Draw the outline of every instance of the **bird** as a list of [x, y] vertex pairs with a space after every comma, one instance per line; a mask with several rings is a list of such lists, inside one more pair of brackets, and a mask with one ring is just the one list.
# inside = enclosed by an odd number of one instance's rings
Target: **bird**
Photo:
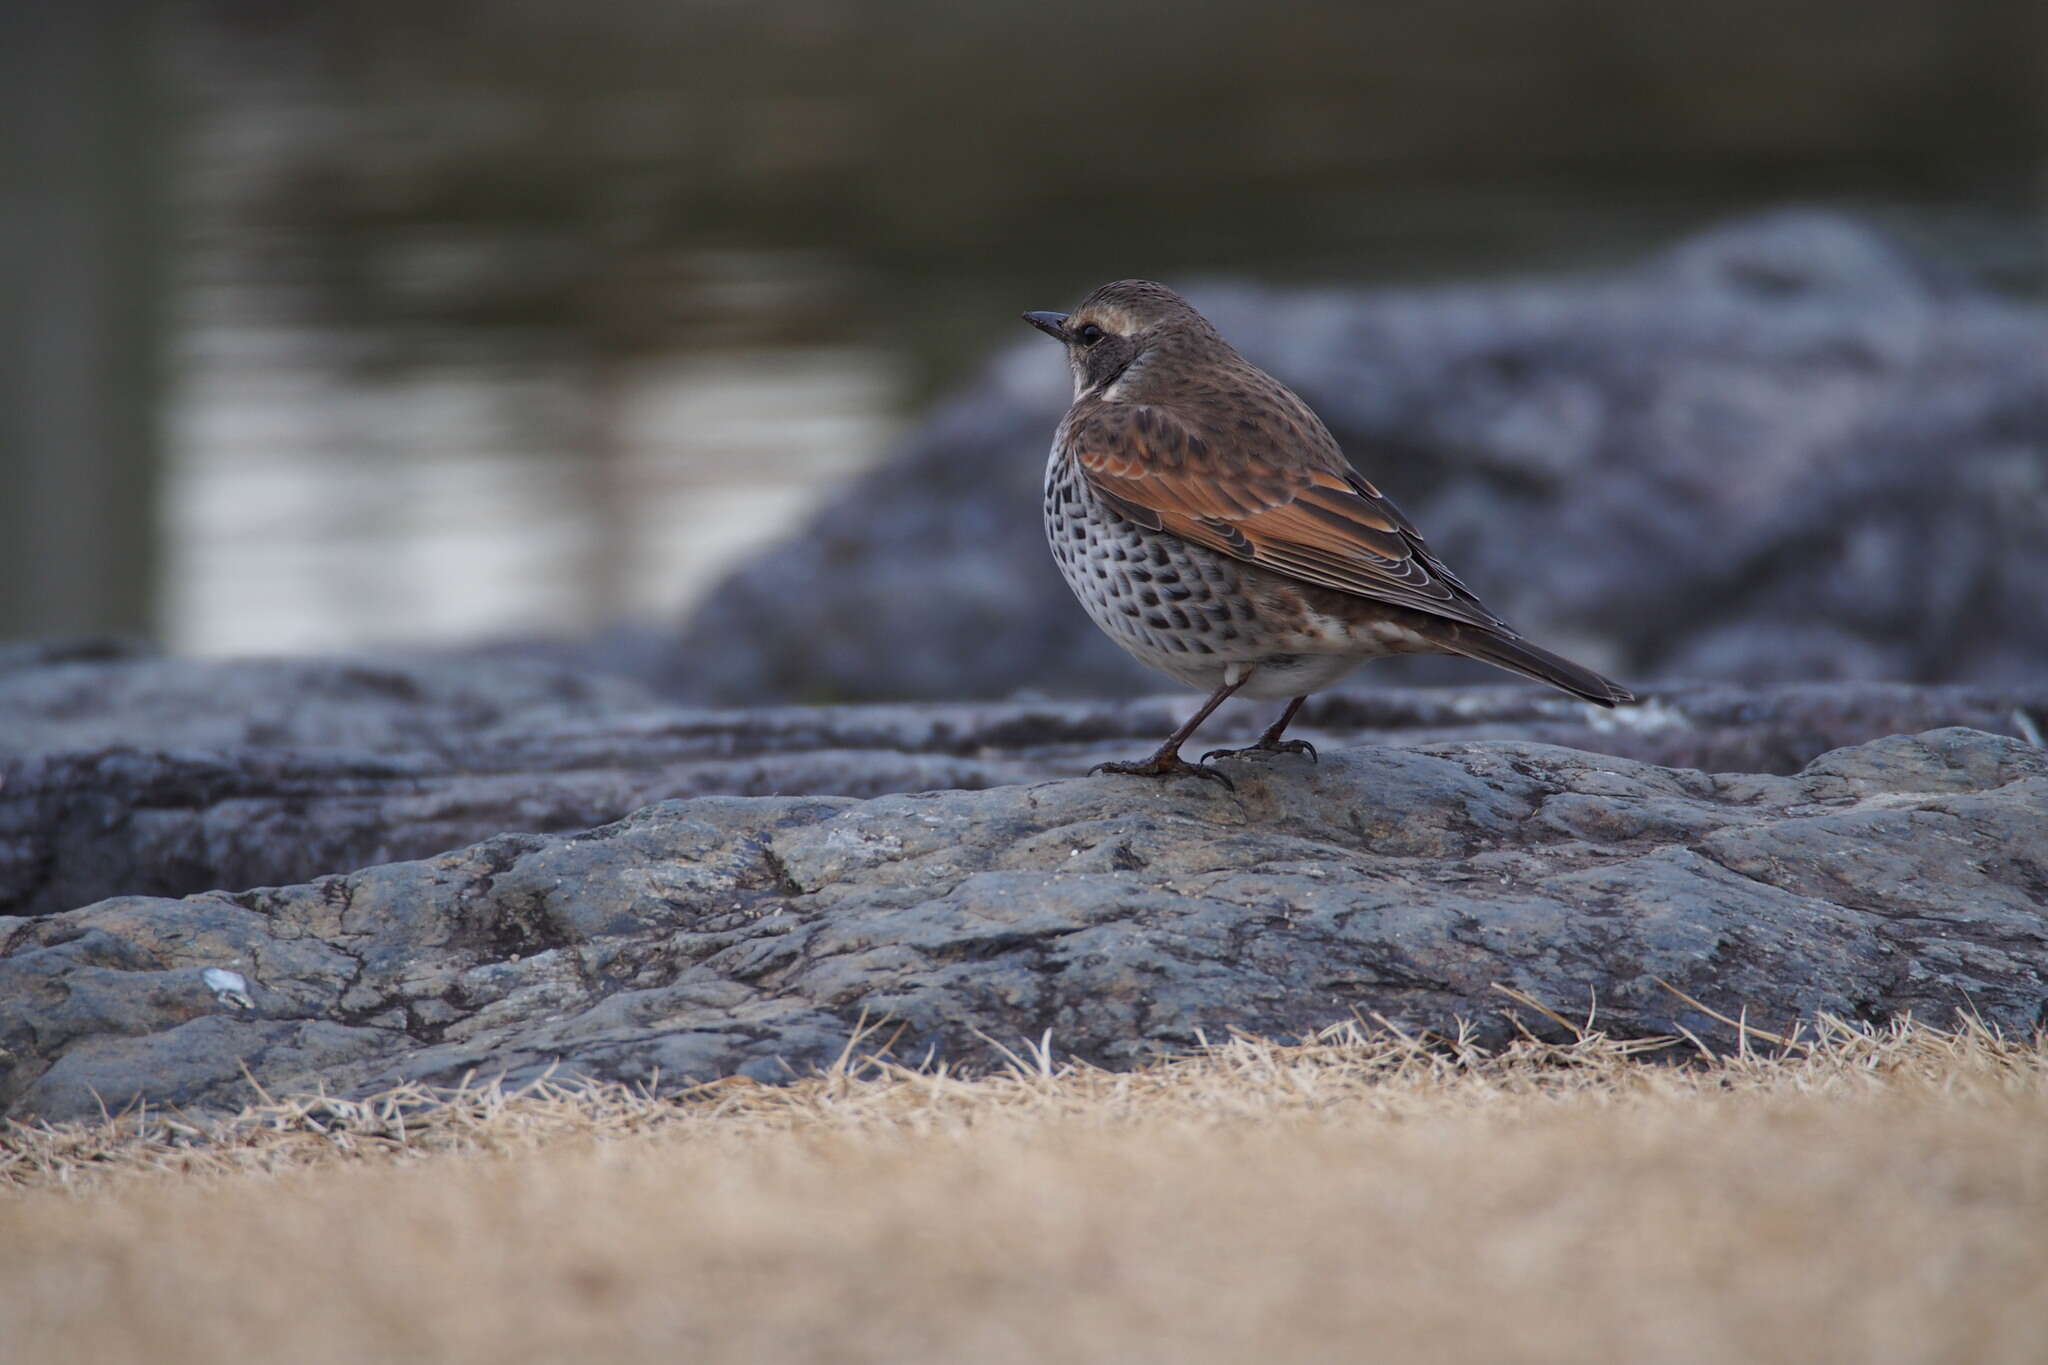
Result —
[[[1182, 296], [1156, 281], [1129, 279], [1103, 284], [1071, 312], [1029, 311], [1022, 318], [1064, 345], [1073, 380], [1073, 401], [1056, 429], [1044, 476], [1044, 528], [1060, 573], [1094, 623], [1137, 660], [1210, 695], [1147, 760], [1103, 763], [1090, 771], [1156, 777], [1193, 775], [1235, 786], [1211, 761], [1274, 752], [1316, 756], [1312, 744], [1282, 736], [1306, 699], [1373, 658], [1415, 653], [1460, 655], [1498, 666], [1604, 707], [1635, 700], [1625, 687], [1523, 639], [1441, 563], [1410, 519], [1349, 461], [1328, 428], [1297, 394], [1246, 359]], [[1193, 764], [1179, 750], [1216, 708], [1233, 695], [1288, 702], [1276, 721], [1249, 747], [1211, 750]]]

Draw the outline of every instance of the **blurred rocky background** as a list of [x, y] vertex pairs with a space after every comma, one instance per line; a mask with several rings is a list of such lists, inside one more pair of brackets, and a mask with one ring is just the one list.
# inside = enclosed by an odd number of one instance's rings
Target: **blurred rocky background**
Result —
[[[1014, 318], [1131, 273], [1184, 285], [1252, 355], [1300, 387], [1473, 585], [1524, 628], [1635, 680], [1875, 678], [2000, 684], [2039, 675], [2048, 646], [2040, 572], [2048, 552], [2048, 10], [2030, 0], [1829, 0], [1706, 7], [1597, 0], [1355, 6], [679, 2], [106, 0], [89, 6], [9, 5], [0, 21], [0, 88], [9, 128], [0, 388], [0, 637], [140, 636], [183, 654], [508, 651], [631, 677], [661, 697], [699, 702], [1079, 695], [1155, 690], [1071, 609], [1037, 542], [1034, 484], [1065, 385], [1057, 356]], [[1447, 665], [1381, 676], [1479, 679]]]
[[[1460, 575], [1528, 633], [1627, 679], [2025, 681], [2048, 666], [2048, 310], [1997, 300], [1847, 219], [1781, 213], [1701, 235], [1633, 270], [1560, 282], [1381, 291], [1208, 289], [1194, 295], [1230, 337], [1293, 384], [1325, 418], [1354, 460], [1409, 508]], [[1097, 694], [1147, 687], [1146, 672], [1101, 637], [1050, 570], [1031, 505], [1049, 430], [1069, 396], [1054, 346], [1014, 353], [915, 434], [904, 453], [833, 500], [797, 537], [751, 559], [699, 611], [660, 681], [677, 693], [716, 702], [825, 690], [861, 698], [995, 696], [1018, 686]], [[1371, 669], [1375, 679], [1469, 679], [1485, 671], [1461, 660], [1405, 660]]]

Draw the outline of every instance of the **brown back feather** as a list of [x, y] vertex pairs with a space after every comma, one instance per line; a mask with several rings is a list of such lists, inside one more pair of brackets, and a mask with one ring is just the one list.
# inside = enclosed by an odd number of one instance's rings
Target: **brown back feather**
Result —
[[1265, 384], [1242, 395], [1197, 387], [1192, 403], [1118, 402], [1084, 399], [1070, 411], [1058, 437], [1094, 489], [1127, 519], [1306, 582], [1415, 609], [1484, 629], [1507, 628], [1430, 553], [1419, 532], [1382, 493], [1347, 463], [1320, 420], [1286, 388], [1247, 365], [1242, 368]]

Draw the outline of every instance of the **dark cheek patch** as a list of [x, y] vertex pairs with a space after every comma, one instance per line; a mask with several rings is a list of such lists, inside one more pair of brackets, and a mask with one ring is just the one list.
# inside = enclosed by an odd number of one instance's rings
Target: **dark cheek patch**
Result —
[[1089, 380], [1089, 387], [1099, 389], [1108, 387], [1128, 368], [1136, 353], [1125, 338], [1109, 336], [1092, 348], [1082, 353], [1084, 370]]

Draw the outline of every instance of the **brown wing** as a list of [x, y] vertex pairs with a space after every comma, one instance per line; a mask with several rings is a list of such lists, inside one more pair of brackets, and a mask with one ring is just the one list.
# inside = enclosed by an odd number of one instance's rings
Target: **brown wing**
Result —
[[[1345, 462], [1332, 443], [1284, 464], [1247, 445], [1221, 445], [1163, 407], [1141, 404], [1099, 403], [1071, 415], [1064, 439], [1091, 486], [1129, 520], [1294, 578], [1490, 629], [1506, 627], [1430, 554], [1421, 536], [1392, 503]], [[1330, 440], [1318, 427], [1311, 433], [1294, 433]]]

